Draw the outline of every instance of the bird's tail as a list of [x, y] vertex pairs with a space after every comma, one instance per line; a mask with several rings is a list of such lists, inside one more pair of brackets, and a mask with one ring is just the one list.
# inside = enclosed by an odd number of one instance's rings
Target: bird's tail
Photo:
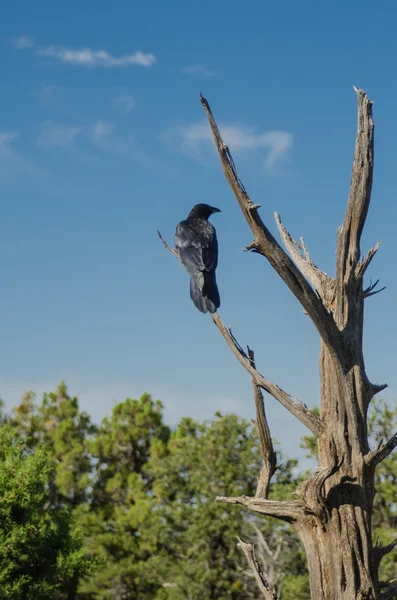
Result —
[[190, 280], [190, 296], [197, 309], [203, 313], [207, 313], [208, 311], [206, 300], [204, 297], [200, 288], [192, 277]]
[[207, 271], [204, 276], [204, 283], [202, 293], [206, 300], [206, 304], [207, 308], [210, 313], [215, 313], [220, 306], [220, 298], [216, 280], [215, 270], [209, 273]]
[[214, 271], [211, 273], [205, 273], [204, 282], [202, 290], [193, 278], [190, 279], [190, 295], [193, 302], [198, 309], [199, 310], [204, 313], [208, 312], [215, 313], [220, 304], [220, 299]]

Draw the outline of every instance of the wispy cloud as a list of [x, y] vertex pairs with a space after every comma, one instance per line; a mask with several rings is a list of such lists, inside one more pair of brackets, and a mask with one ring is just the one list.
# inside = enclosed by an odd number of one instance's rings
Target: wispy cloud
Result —
[[22, 135], [17, 131], [10, 131], [6, 132], [0, 130], [0, 180], [10, 180], [17, 184], [21, 183], [23, 185], [28, 181], [43, 181], [48, 181], [50, 175], [48, 171], [37, 164], [28, 156], [22, 155], [19, 150], [14, 147], [13, 142]]
[[110, 135], [113, 131], [115, 126], [114, 123], [106, 121], [97, 121], [92, 127], [92, 134], [95, 140], [101, 140], [105, 137]]
[[[263, 132], [258, 132], [255, 128], [245, 126], [238, 124], [222, 123], [218, 125], [226, 145], [230, 146], [232, 152], [246, 151], [265, 150], [266, 154], [264, 161], [266, 172], [270, 174], [274, 172], [279, 163], [287, 158], [289, 152], [293, 144], [293, 135], [288, 132], [280, 130], [271, 130]], [[200, 159], [207, 148], [209, 143], [213, 144], [213, 140], [211, 131], [207, 122], [204, 120], [199, 122], [177, 127], [168, 132], [176, 139], [179, 146], [180, 151], [196, 159]]]
[[5, 132], [0, 130], [0, 157], [8, 157], [13, 155], [13, 151], [11, 145], [14, 140], [20, 135], [19, 132], [14, 131], [12, 132]]
[[104, 49], [96, 50], [87, 47], [79, 48], [71, 48], [55, 45], [50, 45], [46, 47], [38, 47], [32, 37], [25, 35], [21, 35], [12, 39], [14, 47], [19, 50], [30, 48], [35, 48], [35, 54], [53, 59], [64, 64], [88, 67], [126, 67], [136, 65], [136, 66], [149, 67], [155, 64], [157, 60], [153, 54], [140, 51], [119, 56], [114, 56]]
[[138, 51], [132, 54], [127, 54], [116, 57], [104, 50], [95, 50], [88, 48], [74, 49], [51, 45], [45, 48], [41, 48], [37, 52], [38, 55], [55, 59], [65, 64], [81, 66], [94, 68], [95, 67], [125, 67], [134, 65], [146, 67], [149, 67], [156, 63], [156, 58], [153, 54], [145, 53]]
[[181, 69], [181, 73], [183, 74], [200, 76], [207, 77], [212, 77], [216, 75], [218, 73], [214, 70], [211, 70], [201, 65], [196, 65], [194, 66], [188, 66]]
[[68, 125], [51, 121], [46, 121], [41, 125], [41, 129], [38, 138], [37, 142], [40, 147], [47, 149], [54, 147], [58, 147], [66, 149], [72, 146], [78, 134], [82, 131], [82, 127]]
[[45, 103], [50, 103], [55, 101], [62, 91], [62, 87], [55, 84], [51, 84], [43, 83], [40, 90], [39, 97], [41, 102], [47, 104]]
[[126, 114], [132, 111], [135, 106], [135, 101], [133, 97], [129, 95], [122, 95], [115, 100], [115, 106], [120, 109], [120, 111], [124, 114]]
[[21, 35], [16, 37], [12, 40], [13, 44], [16, 49], [24, 49], [33, 47], [35, 44], [34, 40], [31, 36], [25, 35]]

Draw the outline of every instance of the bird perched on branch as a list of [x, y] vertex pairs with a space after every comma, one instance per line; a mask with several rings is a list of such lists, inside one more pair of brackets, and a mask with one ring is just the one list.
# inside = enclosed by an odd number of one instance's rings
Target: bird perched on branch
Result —
[[207, 219], [214, 213], [222, 211], [206, 204], [196, 204], [190, 212], [187, 219], [177, 225], [175, 237], [175, 246], [178, 252], [180, 260], [190, 276], [190, 296], [198, 310], [204, 313], [208, 312], [215, 313], [220, 304], [219, 292], [217, 287], [215, 271], [218, 261], [218, 246], [215, 228]]

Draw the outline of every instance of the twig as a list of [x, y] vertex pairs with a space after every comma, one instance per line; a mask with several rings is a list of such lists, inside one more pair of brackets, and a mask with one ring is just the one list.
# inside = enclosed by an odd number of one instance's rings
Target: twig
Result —
[[355, 275], [357, 279], [359, 279], [363, 277], [365, 273], [375, 254], [379, 248], [381, 244], [381, 240], [370, 249], [367, 255], [363, 260], [359, 262], [356, 268], [356, 272]]
[[386, 444], [380, 443], [377, 448], [373, 451], [371, 451], [365, 455], [364, 459], [367, 466], [375, 467], [389, 455], [397, 446], [397, 433], [395, 433], [388, 441]]
[[[263, 395], [260, 387], [253, 377], [252, 383], [256, 412], [256, 418], [253, 422], [256, 428], [261, 444], [262, 452], [264, 461], [258, 481], [256, 493], [256, 497], [267, 498], [271, 479], [277, 468], [277, 456], [274, 449], [265, 410]], [[248, 347], [248, 357], [253, 368], [256, 370], [254, 351]]]
[[242, 542], [239, 538], [239, 542], [237, 545], [244, 553], [251, 568], [254, 573], [259, 588], [265, 600], [277, 600], [277, 595], [268, 582], [258, 561], [255, 554], [254, 547], [252, 544]]
[[295, 241], [282, 223], [279, 215], [275, 212], [274, 217], [282, 240], [293, 261], [313, 287], [318, 292], [324, 303], [327, 305], [332, 297], [334, 292], [334, 283], [326, 273], [317, 268], [310, 258], [309, 253], [302, 237], [301, 244]]

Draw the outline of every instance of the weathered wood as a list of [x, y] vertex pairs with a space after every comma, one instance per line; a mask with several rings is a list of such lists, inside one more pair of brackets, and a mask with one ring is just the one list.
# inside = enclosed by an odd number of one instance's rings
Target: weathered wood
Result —
[[264, 573], [260, 566], [255, 554], [254, 546], [251, 544], [242, 542], [240, 539], [238, 545], [244, 553], [247, 559], [248, 563], [253, 571], [259, 588], [265, 600], [277, 600], [277, 595], [268, 582]]
[[298, 268], [277, 242], [262, 220], [258, 212], [259, 205], [252, 202], [238, 174], [228, 146], [224, 143], [208, 102], [201, 93], [200, 98], [207, 116], [225, 175], [234, 193], [246, 221], [254, 235], [254, 240], [247, 248], [265, 257], [283, 280], [304, 308], [305, 312], [310, 316], [320, 335], [331, 352], [342, 357], [341, 341], [338, 330], [332, 317], [317, 295]]
[[[245, 249], [259, 253], [267, 259], [298, 300], [315, 325], [321, 338], [320, 355], [320, 417], [315, 416], [303, 403], [295, 402], [290, 395], [261, 375], [256, 367], [252, 351], [246, 352], [216, 313], [212, 315], [213, 321], [235, 356], [251, 376], [257, 415], [256, 424], [264, 457], [264, 464], [255, 497], [217, 497], [217, 501], [245, 506], [256, 513], [277, 518], [293, 524], [303, 543], [307, 554], [312, 600], [384, 600], [395, 597], [397, 587], [393, 581], [383, 592], [378, 577], [378, 568], [382, 557], [396, 546], [396, 541], [386, 547], [372, 544], [371, 518], [375, 491], [374, 478], [376, 465], [397, 447], [397, 434], [374, 450], [369, 447], [367, 425], [367, 410], [373, 396], [385, 388], [387, 384], [372, 384], [367, 377], [362, 349], [364, 300], [375, 293], [376, 283], [363, 288], [363, 277], [378, 248], [379, 243], [370, 249], [366, 257], [361, 258], [360, 241], [371, 197], [374, 153], [374, 131], [371, 102], [364, 91], [355, 88], [358, 102], [358, 123], [349, 198], [343, 223], [337, 232], [336, 275], [333, 280], [312, 262], [303, 240], [298, 244], [282, 224], [279, 215], [275, 216], [280, 235], [290, 256], [282, 249], [263, 222], [258, 212], [260, 205], [253, 203], [239, 177], [229, 149], [224, 143], [207, 100], [201, 95], [201, 101], [207, 116], [225, 175], [255, 239]], [[270, 479], [277, 466], [260, 389], [269, 393], [317, 436], [318, 452], [318, 466], [312, 475], [296, 489], [299, 500], [281, 502], [267, 499]], [[251, 548], [243, 548], [252, 567], [263, 595], [269, 594]], [[178, 257], [177, 253], [162, 240], [165, 246]]]
[[[311, 318], [321, 337], [320, 371], [321, 391], [320, 419], [322, 428], [317, 425], [319, 462], [316, 471], [296, 492], [302, 497], [293, 522], [304, 544], [308, 560], [312, 598], [316, 600], [378, 600], [379, 585], [372, 544], [371, 517], [374, 493], [374, 465], [397, 445], [397, 436], [374, 453], [370, 453], [367, 430], [367, 409], [372, 397], [381, 388], [371, 384], [366, 376], [362, 347], [364, 297], [372, 294], [373, 288], [363, 291], [363, 277], [379, 246], [375, 245], [361, 261], [360, 241], [370, 201], [373, 169], [373, 133], [372, 104], [365, 92], [355, 89], [358, 100], [358, 124], [350, 193], [344, 220], [338, 231], [336, 276], [334, 281], [312, 263], [304, 243], [295, 242], [276, 213], [276, 221], [282, 239], [293, 261], [283, 251], [265, 226], [239, 178], [229, 150], [224, 143], [207, 101], [201, 97], [225, 174], [246, 220], [254, 235], [254, 241], [248, 248], [265, 256], [301, 303], [305, 311]], [[238, 499], [241, 503], [256, 511], [258, 507], [252, 504], [252, 499]]]
[[[252, 378], [256, 385], [263, 389], [277, 400], [305, 425], [317, 436], [321, 435], [324, 429], [321, 420], [315, 415], [301, 402], [294, 401], [290, 395], [275, 384], [269, 381], [258, 372], [253, 362], [236, 339], [229, 328], [228, 329], [217, 313], [211, 315], [215, 324], [228, 344], [234, 354], [245, 369], [251, 374]], [[158, 230], [158, 235], [164, 246], [168, 250], [179, 260], [178, 254], [176, 250], [167, 244]]]
[[[253, 377], [252, 385], [256, 411], [256, 418], [253, 422], [258, 434], [261, 444], [263, 459], [263, 464], [258, 481], [255, 497], [267, 498], [271, 479], [277, 468], [277, 455], [274, 449], [269, 427], [266, 415], [263, 395], [260, 387]], [[256, 369], [254, 354], [253, 350], [248, 347], [248, 356], [252, 366]]]
[[276, 501], [263, 499], [256, 497], [242, 496], [234, 497], [216, 496], [216, 501], [225, 503], [242, 505], [247, 507], [254, 512], [264, 515], [269, 516], [291, 523], [302, 522], [306, 514], [305, 509], [305, 504], [301, 501]]

